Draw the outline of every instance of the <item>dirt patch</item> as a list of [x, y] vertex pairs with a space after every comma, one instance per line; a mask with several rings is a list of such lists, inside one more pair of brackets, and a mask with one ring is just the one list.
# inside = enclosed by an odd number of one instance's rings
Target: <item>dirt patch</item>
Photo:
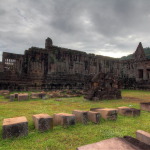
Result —
[[33, 102], [30, 102], [30, 104], [37, 104], [37, 101]]
[[9, 102], [2, 101], [1, 103], [0, 101], [0, 104], [8, 104]]

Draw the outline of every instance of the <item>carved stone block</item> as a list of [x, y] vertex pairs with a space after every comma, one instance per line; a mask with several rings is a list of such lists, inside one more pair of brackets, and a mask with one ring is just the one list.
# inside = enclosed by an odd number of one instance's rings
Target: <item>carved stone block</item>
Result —
[[140, 130], [137, 130], [136, 133], [136, 138], [140, 141], [145, 143], [146, 144], [150, 145], [150, 133]]
[[118, 112], [120, 115], [129, 116], [140, 116], [140, 110], [139, 109], [131, 108], [124, 106], [122, 107], [118, 107]]
[[103, 118], [107, 120], [107, 119], [110, 120], [116, 120], [117, 118], [117, 109], [109, 108], [106, 108], [102, 109], [96, 109], [95, 111], [100, 113], [100, 114], [102, 117]]
[[27, 94], [18, 94], [18, 101], [28, 100], [29, 99], [29, 95]]
[[53, 129], [53, 118], [47, 114], [37, 114], [32, 116], [34, 123], [36, 129], [42, 132], [47, 131], [45, 130]]
[[26, 136], [28, 133], [28, 122], [26, 118], [27, 117], [22, 116], [24, 117], [19, 117], [4, 119], [3, 122], [3, 128], [2, 126], [3, 130], [3, 137], [4, 139], [7, 138], [22, 136]]
[[75, 125], [75, 115], [66, 113], [57, 113], [59, 114], [55, 114], [53, 115], [54, 125], [63, 125], [61, 126], [65, 127], [72, 125]]
[[92, 111], [88, 111], [88, 120], [94, 123], [100, 123], [100, 113]]
[[15, 94], [10, 94], [10, 101], [14, 101], [15, 99]]
[[86, 124], [88, 123], [88, 112], [87, 111], [75, 110], [72, 112], [76, 117], [76, 121], [81, 123]]
[[140, 103], [141, 110], [150, 111], [150, 102], [146, 102], [144, 103]]

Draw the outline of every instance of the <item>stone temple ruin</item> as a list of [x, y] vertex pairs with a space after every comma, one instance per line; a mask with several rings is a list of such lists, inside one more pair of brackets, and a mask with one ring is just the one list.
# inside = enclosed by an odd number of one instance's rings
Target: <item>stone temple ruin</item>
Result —
[[101, 73], [101, 72], [97, 74], [92, 78], [90, 85], [90, 88], [85, 97], [87, 99], [91, 100], [95, 100], [112, 99], [121, 99], [121, 91], [119, 89], [119, 82], [116, 76], [115, 76], [111, 73]]
[[30, 90], [34, 89], [38, 90], [65, 89], [86, 89], [89, 81], [94, 75], [100, 72], [106, 73], [110, 72], [121, 79], [123, 84], [123, 88], [150, 88], [150, 60], [145, 57], [144, 51], [141, 42], [138, 46], [134, 54], [132, 59], [128, 60], [122, 60], [115, 58], [107, 57], [99, 55], [89, 54], [80, 51], [68, 49], [56, 46], [53, 45], [53, 41], [48, 37], [45, 42], [45, 48], [32, 47], [25, 51], [23, 55], [5, 52], [3, 52], [2, 62], [0, 62], [0, 89], [19, 90]]

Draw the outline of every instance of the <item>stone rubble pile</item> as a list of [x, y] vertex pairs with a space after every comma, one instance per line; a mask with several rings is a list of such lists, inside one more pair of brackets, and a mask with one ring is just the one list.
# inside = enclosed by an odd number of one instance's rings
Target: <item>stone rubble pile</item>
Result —
[[45, 100], [51, 98], [65, 98], [74, 97], [78, 97], [83, 95], [83, 91], [81, 90], [82, 91], [78, 90], [58, 90], [46, 92], [42, 91], [43, 92], [32, 92], [31, 94], [27, 93], [16, 93], [10, 94], [10, 91], [4, 90], [0, 90], [0, 95], [4, 96], [4, 98], [6, 98], [10, 99], [11, 102], [17, 100], [19, 101], [33, 99], [41, 99]]
[[101, 73], [96, 74], [91, 80], [89, 83], [89, 85], [87, 85], [89, 88], [85, 94], [85, 97], [83, 98], [94, 101], [108, 99], [108, 100], [113, 99], [119, 99], [123, 98], [121, 96], [121, 91], [119, 90], [120, 84], [118, 78], [111, 73], [105, 73], [99, 72]]

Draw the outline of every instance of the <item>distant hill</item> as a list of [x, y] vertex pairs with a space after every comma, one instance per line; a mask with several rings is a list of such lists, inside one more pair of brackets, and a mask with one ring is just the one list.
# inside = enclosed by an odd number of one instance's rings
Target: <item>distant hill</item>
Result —
[[[144, 48], [144, 51], [147, 58], [150, 59], [150, 47], [146, 47], [148, 48]], [[132, 59], [132, 55], [134, 54], [129, 54], [131, 55], [121, 57], [120, 59], [123, 60], [127, 60]]]

